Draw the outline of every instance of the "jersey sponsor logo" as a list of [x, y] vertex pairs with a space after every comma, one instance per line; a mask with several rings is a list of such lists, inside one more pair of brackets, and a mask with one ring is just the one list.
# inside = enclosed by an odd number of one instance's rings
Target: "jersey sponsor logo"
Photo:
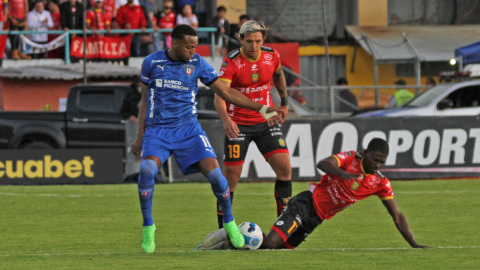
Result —
[[257, 73], [253, 74], [252, 75], [252, 80], [253, 82], [257, 82], [259, 79], [259, 74]]
[[286, 143], [285, 145], [285, 140], [283, 139], [278, 139], [279, 145], [283, 147], [285, 147]]
[[[150, 103], [151, 107], [150, 108], [150, 112], [149, 117], [152, 118], [153, 118], [154, 114], [154, 109], [155, 105], [154, 98], [154, 88], [151, 88], [150, 91], [151, 95], [150, 93]], [[157, 79], [157, 86], [158, 84], [158, 80], [160, 80], [160, 85], [162, 80], [163, 79]]]
[[273, 65], [273, 62], [271, 61], [263, 61], [262, 63], [269, 65]]
[[238, 65], [240, 65], [241, 61], [241, 59], [239, 58], [237, 59], [236, 59], [235, 63]]
[[184, 69], [188, 76], [190, 76], [194, 69], [194, 65], [184, 64]]
[[252, 65], [252, 71], [254, 71], [258, 70], [257, 64], [253, 64], [255, 65]]
[[150, 62], [154, 63], [158, 63], [165, 62], [168, 60], [153, 60]]
[[274, 57], [270, 54], [265, 54], [264, 57], [266, 60], [272, 60], [273, 58]]
[[228, 66], [228, 62], [226, 61], [223, 62], [221, 67], [223, 68]]
[[284, 222], [281, 220], [277, 221], [275, 224], [276, 226], [280, 226], [284, 225]]
[[350, 187], [354, 192], [359, 186], [360, 186], [358, 182], [354, 181]]
[[162, 65], [157, 65], [157, 67], [162, 69], [163, 72], [164, 70], [165, 65], [160, 66]]
[[222, 69], [219, 73], [219, 76], [223, 76], [224, 75], [224, 71]]
[[[181, 81], [174, 80], [170, 80], [166, 79], [163, 81], [163, 87], [167, 88], [182, 90], [189, 90], [189, 87], [183, 86]], [[157, 87], [162, 87], [162, 86], [158, 86], [158, 84], [157, 83]], [[158, 79], [156, 80], [160, 80], [162, 79]]]

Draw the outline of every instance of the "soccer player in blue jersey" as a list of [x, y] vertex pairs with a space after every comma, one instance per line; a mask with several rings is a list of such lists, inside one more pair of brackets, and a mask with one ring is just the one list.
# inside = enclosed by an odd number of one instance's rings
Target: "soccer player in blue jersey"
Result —
[[162, 164], [173, 154], [183, 174], [202, 172], [211, 184], [213, 192], [220, 204], [223, 212], [224, 227], [228, 234], [234, 247], [241, 249], [244, 245], [244, 238], [241, 234], [236, 224], [232, 213], [229, 186], [219, 167], [215, 153], [206, 135], [197, 120], [195, 96], [198, 90], [198, 78], [226, 101], [261, 113], [271, 124], [278, 123], [280, 119], [274, 108], [252, 101], [236, 90], [227, 87], [217, 79], [217, 72], [201, 57], [194, 52], [198, 44], [198, 39], [196, 31], [188, 25], [179, 25], [172, 30], [172, 44], [171, 48], [151, 54], [144, 59], [141, 72], [142, 88], [142, 98], [139, 111], [139, 126], [137, 135], [131, 147], [132, 153], [141, 157], [140, 172], [138, 183], [138, 189], [143, 219], [143, 235], [142, 250], [146, 253], [153, 253], [155, 249], [154, 239], [156, 228], [152, 218], [152, 202], [155, 186], [154, 178]]

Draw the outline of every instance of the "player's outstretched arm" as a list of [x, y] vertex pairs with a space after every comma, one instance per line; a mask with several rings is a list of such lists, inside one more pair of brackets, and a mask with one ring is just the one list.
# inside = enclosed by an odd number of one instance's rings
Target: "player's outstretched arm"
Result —
[[280, 116], [282, 119], [282, 123], [284, 122], [287, 116], [288, 112], [288, 98], [286, 80], [282, 68], [278, 68], [274, 73], [273, 76], [273, 81], [281, 99], [281, 103], [279, 107], [278, 108], [278, 112]]
[[138, 128], [136, 137], [131, 146], [131, 151], [138, 159], [140, 156], [140, 151], [146, 124], [146, 99], [148, 87], [147, 86], [142, 84], [141, 87], [142, 93], [142, 97], [140, 103], [138, 119]]
[[223, 99], [228, 102], [251, 110], [259, 112], [263, 115], [265, 119], [272, 118], [276, 124], [280, 122], [280, 117], [276, 113], [276, 109], [272, 107], [268, 107], [261, 104], [253, 101], [246, 97], [238, 91], [229, 87], [226, 87], [223, 83], [217, 80], [209, 86], [213, 91]]
[[389, 213], [392, 217], [395, 224], [397, 228], [407, 242], [414, 248], [429, 248], [428, 246], [420, 245], [415, 241], [413, 234], [410, 228], [406, 218], [400, 211], [396, 202], [394, 198], [389, 200], [382, 200], [382, 202], [387, 209]]
[[[236, 123], [232, 121], [229, 115], [228, 114], [226, 104], [225, 102], [219, 95], [215, 94], [214, 104], [218, 114], [219, 114], [220, 118], [222, 121], [224, 127], [224, 131], [226, 135], [229, 139], [236, 138], [240, 132], [238, 127]], [[230, 87], [231, 82], [223, 81], [222, 82], [226, 87]]]
[[331, 156], [322, 160], [317, 164], [317, 168], [321, 170], [327, 174], [332, 175], [339, 176], [346, 180], [353, 179], [358, 179], [362, 177], [362, 175], [360, 174], [352, 174], [340, 168], [339, 167], [338, 161], [335, 157]]

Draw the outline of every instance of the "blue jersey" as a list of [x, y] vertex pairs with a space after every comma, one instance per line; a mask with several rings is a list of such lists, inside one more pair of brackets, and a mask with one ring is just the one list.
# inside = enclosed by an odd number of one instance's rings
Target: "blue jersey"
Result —
[[164, 50], [151, 54], [145, 58], [142, 65], [141, 78], [142, 82], [148, 86], [147, 94], [146, 127], [153, 125], [161, 127], [177, 127], [187, 125], [197, 121], [196, 96], [198, 89], [198, 78], [204, 85], [209, 85], [217, 79], [217, 74], [213, 67], [197, 54], [188, 62], [178, 62], [172, 61]]

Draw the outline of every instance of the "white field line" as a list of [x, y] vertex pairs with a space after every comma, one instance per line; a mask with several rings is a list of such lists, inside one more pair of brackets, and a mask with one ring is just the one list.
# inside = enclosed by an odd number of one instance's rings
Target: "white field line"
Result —
[[[144, 254], [141, 252], [101, 252], [87, 253], [80, 252], [76, 253], [42, 253], [20, 254], [0, 254], [0, 257], [17, 257], [40, 256], [72, 256], [70, 255], [79, 256], [111, 255], [132, 254]], [[413, 250], [413, 248], [403, 247], [386, 247], [384, 248], [310, 248], [304, 249], [300, 248], [293, 251], [287, 249], [277, 250], [280, 251], [288, 251], [292, 252], [299, 251], [342, 251], [340, 252], [349, 251], [377, 251], [400, 250]], [[480, 246], [448, 246], [444, 247], [435, 247], [430, 249], [476, 249], [480, 248]], [[154, 253], [183, 253], [200, 252], [193, 250], [181, 250], [177, 251], [157, 251]], [[231, 252], [235, 250], [214, 250], [213, 252]], [[268, 252], [274, 250], [257, 250], [254, 252]], [[211, 252], [210, 250], [205, 252]]]
[[[74, 198], [91, 197], [123, 197], [138, 196], [133, 190], [132, 194], [123, 194], [105, 195], [101, 194], [95, 195], [89, 195], [67, 194], [45, 194], [23, 193], [12, 193], [0, 192], [0, 196], [28, 196], [51, 197], [70, 197]], [[459, 191], [451, 190], [446, 190], [442, 191], [395, 191], [394, 194], [451, 194], [472, 193], [480, 193], [480, 190], [457, 190]], [[262, 196], [266, 195], [270, 197], [271, 193], [246, 193], [238, 192], [238, 194], [245, 196]], [[212, 196], [212, 193], [203, 193], [202, 195]]]

